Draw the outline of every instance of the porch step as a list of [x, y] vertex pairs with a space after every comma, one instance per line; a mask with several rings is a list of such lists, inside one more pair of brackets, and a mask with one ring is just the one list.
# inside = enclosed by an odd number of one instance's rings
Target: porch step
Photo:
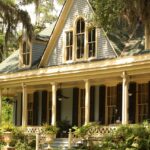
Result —
[[67, 150], [68, 148], [68, 138], [56, 138], [52, 144], [51, 145], [52, 148], [57, 149]]

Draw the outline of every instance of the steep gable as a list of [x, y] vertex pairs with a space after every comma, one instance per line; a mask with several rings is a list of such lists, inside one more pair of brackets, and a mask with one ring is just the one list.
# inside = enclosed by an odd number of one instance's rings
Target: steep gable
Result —
[[[86, 26], [86, 30], [91, 27], [93, 27], [93, 17], [94, 13], [92, 8], [88, 1], [86, 0], [75, 0], [70, 3], [70, 5], [66, 6], [69, 1], [70, 0], [67, 0], [65, 5], [59, 18], [55, 28], [52, 36], [55, 36], [55, 39], [51, 38], [41, 61], [40, 66], [52, 66], [64, 64], [67, 63], [64, 61], [64, 57], [65, 37], [65, 33], [68, 31], [72, 30], [74, 34], [75, 27], [76, 29], [75, 25], [77, 18], [82, 17], [84, 18]], [[113, 48], [112, 47], [105, 33], [102, 29], [98, 28], [96, 28], [96, 57], [93, 59], [91, 60], [96, 60], [112, 58], [116, 57], [117, 55]], [[67, 10], [66, 9], [68, 10], [67, 14], [64, 15], [63, 12]], [[64, 22], [60, 22], [61, 18], [62, 19], [62, 17]], [[78, 61], [73, 61], [73, 63], [76, 63]], [[88, 60], [81, 60], [86, 62]], [[57, 31], [59, 27], [59, 32], [57, 32]], [[72, 43], [75, 44], [75, 41]], [[76, 36], [75, 33], [74, 36]], [[74, 51], [76, 51], [75, 48]]]

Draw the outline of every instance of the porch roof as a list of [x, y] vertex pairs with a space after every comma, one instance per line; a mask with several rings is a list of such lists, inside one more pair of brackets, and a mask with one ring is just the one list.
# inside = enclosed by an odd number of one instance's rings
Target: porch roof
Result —
[[29, 70], [24, 72], [19, 72], [7, 74], [1, 74], [0, 77], [1, 88], [11, 86], [19, 86], [23, 83], [27, 85], [42, 84], [46, 83], [47, 84], [51, 83], [52, 82], [61, 82], [78, 81], [87, 79], [100, 78], [106, 78], [115, 77], [117, 76], [121, 78], [121, 76], [122, 72], [126, 71], [129, 75], [134, 75], [141, 74], [150, 73], [150, 54], [145, 54], [137, 56], [132, 56], [120, 57], [116, 59], [107, 60], [91, 62], [92, 63], [86, 63], [74, 64], [58, 66], [53, 67], [43, 68], [33, 70]]

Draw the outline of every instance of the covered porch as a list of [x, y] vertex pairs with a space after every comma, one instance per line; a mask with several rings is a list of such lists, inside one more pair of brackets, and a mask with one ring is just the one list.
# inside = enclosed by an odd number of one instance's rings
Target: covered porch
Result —
[[[72, 126], [76, 125], [80, 126], [89, 122], [98, 122], [104, 125], [117, 124], [139, 123], [150, 119], [150, 106], [149, 102], [150, 92], [150, 88], [149, 84], [150, 78], [149, 61], [145, 61], [149, 58], [146, 54], [141, 63], [141, 56], [137, 56], [133, 59], [129, 58], [124, 58], [124, 63], [122, 63], [121, 59], [99, 62], [93, 62], [89, 64], [79, 64], [67, 66], [44, 68], [27, 72], [10, 74], [1, 76], [0, 103], [3, 95], [6, 95], [6, 91], [9, 87], [9, 94], [13, 96], [16, 102], [14, 105], [14, 124], [17, 126], [21, 126], [25, 127], [30, 126], [41, 126], [45, 123], [55, 125], [59, 122], [66, 120]], [[60, 92], [64, 97], [59, 98]], [[1, 109], [1, 102], [0, 104], [0, 111]]]

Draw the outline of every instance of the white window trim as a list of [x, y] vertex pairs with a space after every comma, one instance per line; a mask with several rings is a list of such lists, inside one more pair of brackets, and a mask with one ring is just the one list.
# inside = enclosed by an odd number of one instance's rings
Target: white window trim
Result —
[[[74, 32], [73, 28], [71, 28], [69, 29], [64, 31], [63, 36], [64, 37], [63, 40], [63, 61], [64, 63], [68, 63], [69, 64], [74, 62]], [[66, 60], [66, 54], [67, 56], [66, 49], [66, 33], [68, 32], [72, 32], [73, 34], [73, 39], [72, 52], [72, 60]]]
[[[63, 62], [69, 64], [75, 62], [90, 61], [96, 59], [97, 57], [98, 42], [97, 27], [94, 27], [95, 29], [95, 57], [88, 57], [88, 30], [91, 28], [93, 28], [93, 26], [89, 25], [86, 21], [86, 20], [85, 16], [79, 15], [81, 16], [77, 16], [74, 20], [73, 24], [73, 28], [71, 28], [67, 30], [66, 29], [63, 33], [63, 38], [64, 36], [63, 41]], [[84, 54], [83, 58], [79, 58], [78, 60], [77, 55], [77, 47], [76, 32], [76, 27], [77, 21], [81, 18], [83, 18], [85, 23], [85, 31], [84, 35], [85, 33], [84, 46]], [[73, 39], [72, 54], [72, 60], [66, 60], [66, 32], [68, 32], [71, 31], [73, 32]]]

